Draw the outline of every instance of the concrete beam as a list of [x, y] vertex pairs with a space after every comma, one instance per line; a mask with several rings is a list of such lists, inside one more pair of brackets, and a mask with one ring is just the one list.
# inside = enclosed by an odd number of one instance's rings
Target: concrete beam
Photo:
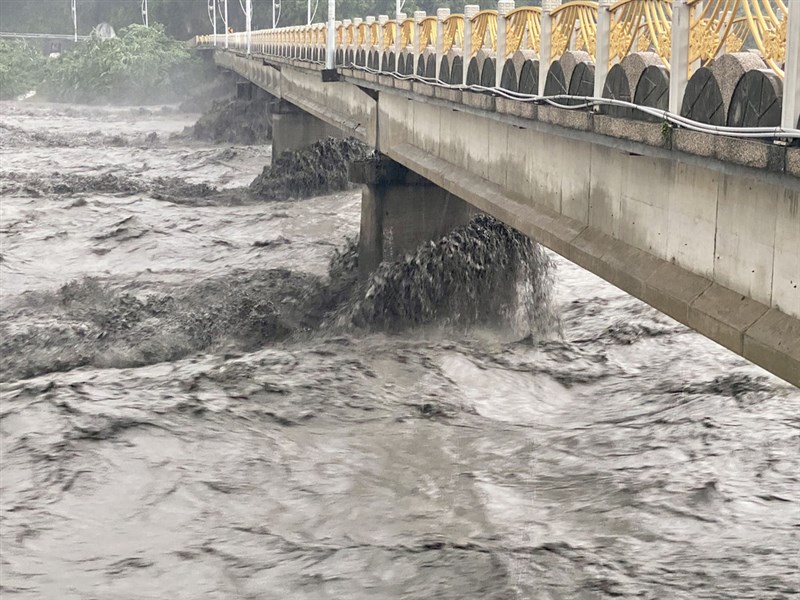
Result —
[[492, 215], [627, 292], [796, 386], [800, 386], [800, 319], [745, 297], [611, 236], [574, 219], [563, 216], [555, 210], [538, 202], [524, 202], [511, 198], [502, 187], [448, 161], [431, 155], [407, 143], [393, 147], [387, 154], [408, 168], [424, 176], [483, 212]]
[[[637, 297], [789, 381], [800, 386], [800, 260], [800, 151], [757, 141], [726, 138], [682, 130], [664, 132], [660, 126], [476, 95], [437, 87], [433, 96], [416, 93], [418, 83], [402, 91], [386, 75], [349, 81], [345, 73], [337, 83], [323, 83], [318, 72], [275, 58], [273, 66], [228, 53], [217, 62], [231, 69], [317, 118], [369, 143], [431, 184], [423, 195], [418, 193], [423, 185], [408, 173], [399, 175], [396, 167], [373, 167], [363, 201], [362, 239], [373, 239], [374, 261], [395, 253], [394, 231], [402, 231], [405, 220], [420, 222], [418, 231], [406, 232], [412, 245], [433, 233], [425, 215], [433, 207], [450, 212], [438, 188], [503, 221]], [[394, 220], [386, 236], [386, 215]], [[417, 205], [418, 196], [432, 201]]]

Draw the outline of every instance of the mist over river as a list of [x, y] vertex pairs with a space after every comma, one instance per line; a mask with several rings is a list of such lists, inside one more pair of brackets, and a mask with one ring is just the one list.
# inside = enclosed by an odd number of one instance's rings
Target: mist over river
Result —
[[797, 598], [800, 581], [800, 392], [551, 252], [535, 251], [539, 275], [517, 291], [547, 297], [529, 319], [558, 319], [559, 327], [531, 325], [532, 335], [500, 325], [433, 322], [423, 327], [324, 327], [302, 302], [327, 286], [330, 260], [359, 232], [360, 191], [350, 190], [302, 200], [255, 201], [243, 190], [270, 161], [270, 146], [213, 145], [173, 136], [200, 116], [164, 110], [0, 103], [0, 317], [1, 589], [2, 598], [59, 599], [597, 599]]

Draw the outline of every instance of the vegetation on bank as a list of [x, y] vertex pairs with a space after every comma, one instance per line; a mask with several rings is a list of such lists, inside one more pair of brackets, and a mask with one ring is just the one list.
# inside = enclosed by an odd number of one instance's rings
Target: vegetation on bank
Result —
[[181, 42], [168, 37], [160, 25], [149, 27], [131, 25], [120, 31], [116, 38], [104, 39], [94, 36], [57, 57], [47, 59], [34, 48], [19, 42], [0, 41], [0, 98], [9, 99], [33, 90], [50, 101], [81, 102], [87, 103], [100, 102], [147, 103], [172, 101], [186, 95], [201, 74], [202, 64]]
[[0, 99], [6, 99], [15, 98], [37, 88], [41, 82], [41, 78], [47, 59], [36, 49], [22, 42], [0, 39]]

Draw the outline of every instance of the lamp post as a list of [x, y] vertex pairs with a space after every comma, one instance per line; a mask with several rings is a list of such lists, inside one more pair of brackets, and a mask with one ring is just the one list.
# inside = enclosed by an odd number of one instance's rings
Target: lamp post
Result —
[[335, 68], [335, 44], [336, 40], [335, 21], [335, 0], [328, 0], [328, 14], [327, 37], [326, 43], [325, 66], [326, 70], [331, 70]]
[[217, 13], [216, 0], [212, 0], [213, 4], [212, 6], [213, 16], [213, 21], [214, 41], [215, 47], [217, 43]]
[[[224, 0], [224, 14], [225, 36], [225, 41], [224, 43], [227, 50], [229, 42], [228, 37], [229, 33], [228, 16], [228, 0]], [[215, 32], [216, 34], [216, 29]]]
[[[143, 22], [145, 27], [149, 27], [148, 1], [149, 0], [142, 0], [142, 4], [141, 6]], [[215, 35], [216, 33], [216, 27], [215, 29]]]
[[72, 0], [71, 5], [71, 10], [73, 22], [74, 36], [74, 42], [78, 42], [77, 25], [77, 13], [76, 0]]
[[246, 51], [247, 55], [251, 55], [251, 28], [252, 6], [252, 0], [246, 0]]

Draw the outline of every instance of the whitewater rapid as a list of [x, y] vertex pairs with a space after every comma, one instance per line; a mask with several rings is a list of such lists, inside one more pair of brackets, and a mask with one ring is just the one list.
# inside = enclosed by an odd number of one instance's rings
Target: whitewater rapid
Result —
[[[223, 598], [296, 599], [348, 598], [537, 599], [634, 597], [643, 598], [789, 598], [800, 590], [800, 392], [554, 254], [553, 302], [562, 334], [518, 339], [487, 326], [398, 330], [306, 330], [298, 317], [295, 336], [262, 336], [243, 344], [239, 324], [269, 324], [272, 314], [292, 314], [298, 288], [323, 283], [331, 255], [359, 230], [360, 196], [355, 189], [304, 200], [237, 201], [237, 195], [271, 159], [268, 146], [215, 146], [174, 136], [198, 117], [173, 111], [0, 103], [0, 286], [4, 371], [0, 385], [1, 592], [19, 598]], [[225, 325], [201, 348], [180, 337], [185, 323], [199, 323], [200, 334], [221, 321]], [[217, 201], [186, 185], [234, 190]], [[152, 192], [155, 179], [164, 178], [180, 195]], [[163, 332], [164, 315], [178, 315], [176, 329]]]

